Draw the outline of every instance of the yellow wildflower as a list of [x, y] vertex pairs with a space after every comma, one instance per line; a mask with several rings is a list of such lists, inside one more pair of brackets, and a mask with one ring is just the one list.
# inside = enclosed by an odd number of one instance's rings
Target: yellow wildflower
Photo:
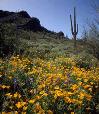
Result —
[[39, 103], [36, 103], [35, 108], [35, 109], [37, 112], [41, 110], [42, 109]]
[[21, 95], [20, 94], [16, 92], [13, 97], [16, 97], [14, 98], [19, 97], [20, 99]]
[[78, 88], [78, 87], [75, 83], [74, 86], [73, 84], [71, 88], [74, 90], [77, 90]]
[[54, 90], [55, 89], [59, 89], [59, 86], [55, 86]]
[[21, 114], [26, 114], [26, 112], [21, 112]]
[[52, 114], [54, 113], [50, 110], [48, 110], [47, 112], [48, 114]]
[[4, 85], [0, 86], [4, 89], [7, 87]]
[[4, 94], [7, 95], [5, 96], [12, 97], [11, 93]]
[[29, 103], [33, 104], [35, 102], [34, 98], [33, 100], [29, 100]]
[[16, 104], [17, 108], [21, 108], [22, 106], [21, 102], [19, 102]]
[[24, 106], [23, 109], [24, 111], [27, 110], [27, 106]]
[[90, 85], [86, 85], [82, 87], [84, 87], [84, 89], [86, 89], [90, 87]]

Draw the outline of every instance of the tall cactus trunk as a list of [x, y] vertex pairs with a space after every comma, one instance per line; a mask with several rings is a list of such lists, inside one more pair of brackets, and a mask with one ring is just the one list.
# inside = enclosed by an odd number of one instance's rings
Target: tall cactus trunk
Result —
[[74, 48], [78, 47], [77, 46], [76, 41], [76, 35], [73, 35], [74, 41]]
[[[75, 7], [74, 7], [74, 24], [72, 23], [72, 16], [70, 15], [70, 22], [71, 22], [71, 32], [73, 36], [73, 39], [74, 39], [74, 48], [76, 48], [77, 47], [76, 40], [77, 40], [77, 37], [76, 37], [78, 33], [78, 24], [76, 24], [76, 11], [75, 11]], [[75, 25], [73, 26], [73, 25]]]

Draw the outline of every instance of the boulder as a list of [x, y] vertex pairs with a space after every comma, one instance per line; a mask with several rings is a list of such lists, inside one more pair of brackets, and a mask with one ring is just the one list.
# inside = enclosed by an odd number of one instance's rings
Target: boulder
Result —
[[41, 27], [39, 19], [38, 19], [34, 17], [29, 20], [31, 21], [28, 21], [25, 25], [24, 23], [23, 28], [27, 30], [31, 30], [35, 32], [38, 31], [40, 31]]
[[17, 13], [20, 17], [25, 18], [31, 18], [29, 14], [25, 11], [21, 11]]

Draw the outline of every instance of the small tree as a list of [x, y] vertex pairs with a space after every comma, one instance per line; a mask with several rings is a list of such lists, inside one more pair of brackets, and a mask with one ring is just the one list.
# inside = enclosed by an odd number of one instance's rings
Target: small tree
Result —
[[87, 42], [88, 38], [88, 32], [86, 28], [84, 26], [84, 29], [82, 35], [82, 39], [84, 42], [85, 44]]
[[99, 30], [96, 24], [95, 23], [91, 23], [89, 27], [89, 30], [85, 32], [87, 33], [85, 34], [84, 35], [85, 38], [87, 35], [87, 47], [88, 45], [90, 49], [89, 49], [92, 54], [99, 59]]

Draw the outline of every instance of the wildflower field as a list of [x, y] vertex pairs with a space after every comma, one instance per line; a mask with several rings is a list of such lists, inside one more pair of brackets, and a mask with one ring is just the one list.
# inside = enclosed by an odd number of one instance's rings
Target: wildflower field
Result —
[[32, 59], [28, 57], [24, 57], [17, 55], [18, 56], [13, 56], [8, 59], [4, 60], [0, 59], [0, 110], [1, 114], [94, 114], [98, 113], [99, 109], [99, 67], [92, 67], [88, 68], [84, 67], [83, 68], [78, 65], [74, 59], [60, 56], [53, 59], [46, 59], [36, 58]]

